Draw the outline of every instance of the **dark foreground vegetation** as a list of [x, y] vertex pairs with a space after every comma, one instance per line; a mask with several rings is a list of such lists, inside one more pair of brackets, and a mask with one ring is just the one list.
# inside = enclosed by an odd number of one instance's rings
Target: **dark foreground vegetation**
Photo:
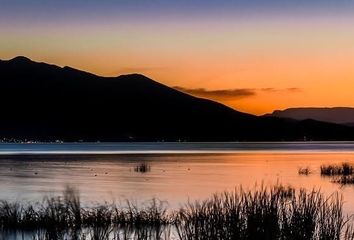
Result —
[[81, 206], [79, 195], [73, 188], [67, 188], [62, 197], [46, 198], [41, 203], [31, 204], [13, 203], [2, 201], [0, 205], [0, 226], [3, 239], [12, 234], [20, 233], [28, 239], [39, 240], [60, 239], [97, 240], [142, 239], [179, 239], [183, 240], [246, 239], [302, 239], [325, 240], [354, 239], [354, 231], [349, 218], [343, 215], [342, 198], [336, 194], [327, 198], [317, 191], [296, 190], [290, 187], [278, 185], [268, 188], [262, 187], [252, 191], [247, 191], [240, 188], [233, 191], [216, 194], [209, 199], [201, 202], [188, 203], [179, 210], [168, 211], [164, 203], [154, 199], [145, 205], [141, 206], [127, 202], [124, 207], [113, 204], [106, 204], [89, 207]]

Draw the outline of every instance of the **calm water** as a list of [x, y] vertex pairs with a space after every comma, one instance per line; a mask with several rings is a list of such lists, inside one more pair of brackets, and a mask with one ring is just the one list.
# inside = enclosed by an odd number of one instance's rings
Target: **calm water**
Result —
[[[257, 184], [269, 185], [278, 182], [308, 189], [319, 188], [328, 195], [338, 191], [343, 194], [346, 202], [345, 209], [347, 213], [354, 213], [354, 186], [342, 187], [319, 175], [319, 166], [325, 164], [347, 162], [354, 162], [354, 143], [350, 142], [340, 143], [316, 143], [170, 143], [76, 144], [0, 144], [0, 199], [26, 201], [34, 201], [41, 200], [44, 195], [59, 195], [67, 184], [73, 185], [79, 189], [83, 201], [87, 204], [106, 201], [120, 201], [126, 199], [131, 199], [143, 202], [154, 197], [168, 201], [170, 207], [175, 208], [189, 200], [204, 199], [213, 193], [235, 188], [240, 185], [252, 189]], [[152, 171], [144, 173], [135, 172], [134, 167], [141, 163], [146, 163], [150, 165]], [[298, 176], [298, 168], [308, 166], [315, 172], [308, 176]]]

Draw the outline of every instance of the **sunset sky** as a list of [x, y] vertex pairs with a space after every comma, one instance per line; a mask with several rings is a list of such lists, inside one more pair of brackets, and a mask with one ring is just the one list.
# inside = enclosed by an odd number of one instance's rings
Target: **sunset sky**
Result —
[[19, 55], [24, 55], [36, 61], [42, 61], [62, 66], [67, 65], [100, 75], [109, 76], [138, 72], [170, 86], [192, 94], [216, 100], [241, 111], [257, 114], [263, 114], [278, 109], [303, 106], [354, 106], [354, 0], [348, 0], [203, 0], [180, 0], [176, 1], [164, 0], [74, 0], [51, 1], [47, 0], [0, 0], [0, 59], [9, 59]]

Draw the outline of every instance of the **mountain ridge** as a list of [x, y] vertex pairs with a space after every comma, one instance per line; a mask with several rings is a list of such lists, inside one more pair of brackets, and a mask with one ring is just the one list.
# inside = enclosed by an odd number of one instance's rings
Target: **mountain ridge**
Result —
[[344, 126], [313, 121], [309, 122], [288, 120], [268, 116], [258, 117], [251, 114], [240, 112], [222, 104], [211, 100], [195, 97], [169, 87], [140, 74], [121, 75], [117, 77], [103, 77], [69, 67], [61, 67], [50, 64], [36, 62], [24, 57], [18, 57], [11, 60], [0, 61], [0, 101], [2, 105], [2, 111], [0, 119], [0, 138], [12, 138], [41, 140], [86, 141], [238, 141], [272, 141], [301, 140], [305, 138], [311, 140], [354, 140], [354, 128]]
[[350, 107], [297, 107], [295, 108], [290, 108], [282, 110], [276, 110], [269, 114], [264, 115], [266, 116], [270, 116], [284, 118], [288, 118], [298, 120], [312, 119], [314, 120], [327, 122], [339, 124], [349, 125], [354, 123], [354, 108]]

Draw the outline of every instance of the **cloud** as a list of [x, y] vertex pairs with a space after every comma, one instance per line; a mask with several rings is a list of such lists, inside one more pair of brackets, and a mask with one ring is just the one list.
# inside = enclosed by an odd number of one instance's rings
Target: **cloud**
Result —
[[202, 97], [210, 98], [227, 100], [247, 97], [255, 95], [256, 93], [254, 89], [231, 89], [213, 90], [209, 90], [202, 88], [198, 88], [192, 89], [176, 86], [175, 89], [184, 92], [194, 95]]
[[255, 96], [258, 92], [274, 93], [287, 92], [294, 93], [299, 92], [302, 90], [299, 88], [294, 88], [296, 87], [282, 89], [272, 88], [262, 88], [256, 89], [250, 88], [230, 89], [212, 90], [208, 90], [204, 88], [186, 88], [178, 86], [173, 87], [177, 90], [193, 95], [200, 97], [216, 99], [223, 100], [231, 100], [249, 97]]
[[278, 91], [276, 89], [272, 88], [262, 88], [259, 90], [266, 92], [271, 92]]
[[301, 92], [301, 89], [299, 88], [293, 87], [291, 88], [280, 89], [272, 88], [263, 88], [259, 89], [260, 91], [267, 92], [295, 92], [293, 93], [297, 92]]
[[292, 87], [294, 88], [287, 88], [287, 91], [294, 92], [301, 92], [302, 90], [303, 89]]

